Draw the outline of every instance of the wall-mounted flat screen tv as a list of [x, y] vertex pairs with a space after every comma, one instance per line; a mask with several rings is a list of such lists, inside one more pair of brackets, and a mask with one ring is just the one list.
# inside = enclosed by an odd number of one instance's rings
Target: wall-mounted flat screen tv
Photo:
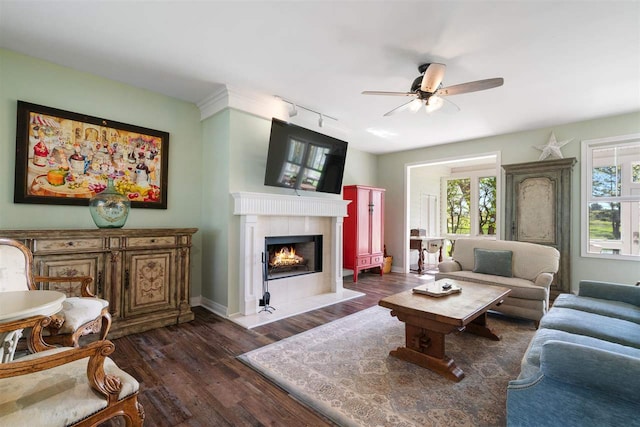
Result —
[[271, 128], [264, 185], [282, 187], [300, 190], [340, 194], [341, 190], [347, 150], [347, 142], [304, 128], [273, 118]]

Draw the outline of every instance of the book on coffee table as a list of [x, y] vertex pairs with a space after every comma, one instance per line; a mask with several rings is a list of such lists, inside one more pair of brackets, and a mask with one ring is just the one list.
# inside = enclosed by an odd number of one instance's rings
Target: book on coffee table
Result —
[[413, 288], [413, 293], [437, 297], [439, 297], [461, 292], [462, 288], [454, 281], [448, 280], [440, 280], [433, 283], [430, 283]]

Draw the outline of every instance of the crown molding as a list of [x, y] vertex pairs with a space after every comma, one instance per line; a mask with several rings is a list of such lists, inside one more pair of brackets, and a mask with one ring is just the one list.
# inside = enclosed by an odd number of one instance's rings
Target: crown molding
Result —
[[201, 121], [216, 114], [229, 106], [229, 99], [228, 92], [226, 86], [224, 86], [209, 96], [205, 98], [196, 105], [200, 109], [201, 115]]
[[201, 120], [208, 118], [227, 108], [232, 108], [262, 117], [268, 119], [275, 117], [281, 118], [286, 116], [286, 104], [282, 101], [274, 96], [263, 95], [226, 85], [222, 88], [201, 101], [197, 105], [201, 113]]

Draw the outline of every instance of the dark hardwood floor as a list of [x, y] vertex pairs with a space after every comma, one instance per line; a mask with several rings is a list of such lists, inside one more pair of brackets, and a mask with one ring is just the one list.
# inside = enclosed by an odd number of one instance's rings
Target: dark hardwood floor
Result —
[[[131, 335], [114, 340], [116, 350], [112, 357], [120, 367], [135, 377], [141, 383], [139, 400], [143, 404], [146, 415], [145, 426], [330, 426], [334, 424], [293, 399], [284, 391], [236, 359], [241, 354], [375, 305], [382, 297], [406, 290], [425, 282], [413, 274], [360, 274], [356, 285], [351, 276], [345, 279], [344, 287], [366, 293], [364, 296], [247, 330], [200, 307], [194, 307], [195, 321]], [[105, 426], [122, 425], [118, 421], [105, 424]]]

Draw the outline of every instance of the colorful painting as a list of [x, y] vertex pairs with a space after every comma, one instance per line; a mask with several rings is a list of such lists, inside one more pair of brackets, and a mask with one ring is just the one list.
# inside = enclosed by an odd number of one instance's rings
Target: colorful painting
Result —
[[130, 198], [133, 207], [167, 209], [167, 197], [168, 133], [28, 103], [18, 100], [18, 113], [16, 143], [16, 178], [14, 198], [15, 203], [32, 203], [86, 205], [92, 197], [105, 189], [109, 178], [113, 179], [116, 190]]

